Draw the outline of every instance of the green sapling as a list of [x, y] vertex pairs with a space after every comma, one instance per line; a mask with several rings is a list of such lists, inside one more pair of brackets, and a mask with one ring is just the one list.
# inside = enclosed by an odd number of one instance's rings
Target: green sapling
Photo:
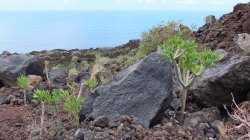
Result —
[[50, 105], [53, 110], [55, 115], [56, 115], [57, 119], [57, 125], [59, 130], [60, 128], [60, 121], [59, 110], [58, 105], [61, 101], [63, 97], [63, 93], [62, 90], [58, 89], [53, 89], [53, 90], [52, 94], [49, 94], [46, 96], [45, 97], [46, 102]]
[[218, 55], [214, 53], [210, 50], [206, 50], [199, 52], [198, 53], [196, 49], [197, 45], [194, 41], [184, 40], [180, 37], [181, 33], [169, 38], [169, 45], [165, 45], [165, 44], [160, 45], [160, 48], [163, 49], [163, 53], [166, 58], [170, 58], [173, 61], [175, 72], [179, 81], [183, 88], [181, 98], [181, 120], [179, 121], [183, 121], [185, 106], [186, 101], [187, 91], [192, 85], [195, 82], [196, 78], [202, 75], [207, 67], [212, 66], [214, 61], [218, 59]]
[[36, 90], [33, 96], [34, 98], [38, 100], [41, 104], [42, 109], [41, 122], [40, 137], [42, 139], [43, 139], [43, 135], [44, 123], [45, 107], [44, 102], [45, 104], [45, 100], [49, 98], [50, 94], [48, 90], [44, 91], [46, 90]]
[[26, 102], [27, 90], [29, 83], [28, 78], [25, 76], [22, 75], [17, 78], [17, 82], [16, 83], [18, 88], [21, 88], [24, 94], [24, 105], [27, 106]]
[[96, 85], [97, 85], [97, 81], [96, 78], [91, 78], [93, 79], [89, 79], [87, 82], [87, 84], [91, 89], [90, 88], [91, 92]]
[[73, 117], [73, 122], [75, 122], [78, 128], [79, 124], [79, 114], [78, 114], [80, 110], [80, 104], [81, 106], [84, 102], [86, 100], [82, 97], [78, 95], [77, 97], [76, 94], [74, 91], [74, 81], [71, 86], [67, 82], [67, 84], [71, 90], [72, 92], [70, 93], [67, 91], [62, 90], [64, 94], [64, 100], [65, 98], [64, 106], [64, 110], [65, 110], [71, 113]]

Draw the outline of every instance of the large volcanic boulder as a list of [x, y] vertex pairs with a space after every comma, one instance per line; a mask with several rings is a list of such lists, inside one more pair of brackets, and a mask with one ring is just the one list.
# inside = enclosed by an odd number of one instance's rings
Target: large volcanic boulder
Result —
[[249, 3], [247, 4], [239, 4], [235, 6], [233, 12], [224, 15], [218, 20], [215, 23], [211, 24], [206, 24], [198, 29], [199, 30], [195, 33], [196, 41], [199, 43], [204, 44], [205, 47], [213, 49], [222, 48], [230, 51], [231, 47], [234, 47], [233, 39], [237, 34], [246, 33], [250, 33], [250, 5]]
[[160, 54], [156, 53], [152, 53], [152, 54], [132, 65], [128, 68], [120, 72], [113, 78], [111, 82], [104, 86], [96, 88], [86, 99], [85, 104], [82, 106], [80, 114], [84, 116], [85, 115], [92, 116], [96, 118], [100, 116], [106, 116], [110, 120], [119, 118], [119, 116], [124, 115], [134, 116], [139, 119], [140, 123], [148, 127], [153, 125], [159, 122], [164, 112], [166, 106], [169, 105], [173, 97], [172, 92], [173, 85], [172, 76], [172, 70], [173, 66], [171, 62], [166, 59]]
[[233, 93], [234, 97], [237, 102], [241, 102], [246, 100], [248, 91], [250, 91], [250, 56], [246, 56], [234, 55], [236, 56], [232, 56], [229, 60], [224, 62], [225, 63], [218, 63], [214, 66], [207, 69], [201, 77], [200, 76], [191, 88], [190, 88], [189, 92], [191, 92], [200, 104], [201, 104], [207, 107], [215, 106], [222, 107], [224, 103], [228, 106], [232, 104], [232, 98], [231, 93]]
[[0, 54], [0, 83], [3, 83], [3, 85], [15, 86], [16, 84], [16, 79], [21, 75], [34, 75], [43, 76], [43, 72], [44, 68], [43, 64], [34, 56], [28, 56], [24, 54], [11, 54], [13, 55]]

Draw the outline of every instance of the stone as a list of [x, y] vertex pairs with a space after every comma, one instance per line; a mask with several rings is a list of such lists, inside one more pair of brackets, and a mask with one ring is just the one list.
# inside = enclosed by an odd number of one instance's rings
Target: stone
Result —
[[30, 90], [34, 89], [34, 87], [38, 85], [38, 84], [42, 82], [42, 77], [41, 76], [33, 75], [29, 75], [27, 76], [29, 85], [28, 90]]
[[67, 76], [68, 78], [68, 71], [66, 69], [60, 68], [61, 69], [56, 69], [51, 71], [49, 74], [49, 79], [52, 85], [59, 87], [63, 86], [64, 84], [65, 86], [66, 81]]
[[246, 33], [250, 34], [250, 22], [249, 18], [250, 12], [249, 3], [245, 3], [244, 4], [240, 4], [240, 5], [235, 7], [233, 11], [220, 17], [217, 21], [212, 24], [206, 24], [199, 28], [197, 32], [193, 33], [195, 34], [195, 39], [199, 44], [203, 44], [206, 47], [213, 50], [221, 48], [222, 49], [224, 49], [228, 51], [231, 47], [234, 47], [233, 39], [237, 34], [242, 33]]
[[76, 77], [76, 78], [75, 82], [80, 84], [84, 81], [87, 81], [90, 77], [90, 73], [86, 72], [83, 72], [79, 73]]
[[174, 109], [177, 109], [175, 108], [180, 107], [180, 99], [178, 98], [174, 98], [171, 103], [171, 107]]
[[234, 97], [237, 102], [241, 102], [246, 100], [247, 91], [250, 89], [250, 79], [247, 77], [250, 77], [250, 56], [245, 56], [233, 55], [227, 62], [221, 63], [216, 63], [215, 66], [210, 67], [206, 69], [204, 73], [199, 77], [198, 77], [196, 82], [190, 87], [189, 91], [193, 96], [196, 100], [197, 102], [206, 107], [216, 106], [219, 107], [223, 107], [223, 104], [230, 106], [232, 103], [232, 98], [231, 94], [232, 92]]
[[220, 119], [220, 112], [218, 108], [216, 107], [212, 107], [210, 108], [205, 108], [200, 111], [195, 112], [190, 114], [184, 121], [184, 126], [191, 125], [192, 127], [196, 127], [197, 126], [201, 123], [206, 123], [210, 124], [212, 121]]
[[24, 54], [14, 54], [10, 55], [0, 54], [0, 83], [2, 83], [7, 86], [7, 85], [11, 86], [15, 86], [16, 84], [16, 79], [21, 75], [26, 75], [24, 76], [30, 75], [34, 75], [43, 76], [43, 72], [44, 68], [43, 64], [34, 56], [28, 56]]
[[32, 99], [30, 103], [33, 107], [35, 107], [39, 105], [39, 102], [37, 100], [33, 99]]
[[124, 139], [122, 140], [131, 140], [132, 139], [130, 135], [128, 134], [124, 134], [122, 138]]
[[126, 69], [116, 74], [116, 76], [108, 83], [104, 86], [98, 87], [92, 93], [86, 97], [85, 103], [81, 107], [80, 115], [84, 115], [93, 116], [96, 118], [100, 116], [107, 116], [109, 120], [118, 119], [121, 115], [134, 116], [139, 119], [139, 122], [147, 127], [157, 124], [160, 120], [165, 111], [165, 107], [169, 105], [173, 97], [172, 93], [173, 89], [172, 72], [173, 66], [171, 62], [165, 58], [160, 54], [156, 53], [152, 53], [145, 58], [132, 65]]
[[10, 55], [12, 54], [8, 51], [3, 51], [2, 54], [5, 55]]
[[208, 123], [200, 123], [199, 126], [200, 129], [205, 130], [211, 127], [209, 125]]
[[211, 126], [215, 131], [218, 135], [219, 134], [225, 135], [227, 133], [227, 129], [224, 125], [222, 121], [216, 120], [214, 120], [211, 124]]
[[101, 116], [97, 118], [94, 123], [94, 126], [103, 128], [107, 126], [108, 126], [108, 118], [104, 116]]
[[219, 55], [219, 59], [216, 61], [219, 61], [227, 57], [229, 53], [225, 50], [223, 49], [218, 49], [213, 52], [216, 53]]
[[242, 33], [244, 34], [239, 34], [235, 36], [233, 40], [234, 44], [235, 44], [239, 47], [244, 51], [246, 52], [250, 52], [250, 35], [246, 33]]
[[74, 135], [74, 136], [73, 140], [84, 140], [84, 132], [86, 131], [88, 131], [83, 128], [79, 128]]
[[26, 96], [28, 103], [30, 103], [33, 98], [33, 94], [35, 94], [31, 91], [29, 91], [25, 94], [27, 94], [27, 98]]
[[5, 98], [0, 98], [0, 105], [7, 104], [11, 103], [10, 102], [10, 100], [8, 100]]

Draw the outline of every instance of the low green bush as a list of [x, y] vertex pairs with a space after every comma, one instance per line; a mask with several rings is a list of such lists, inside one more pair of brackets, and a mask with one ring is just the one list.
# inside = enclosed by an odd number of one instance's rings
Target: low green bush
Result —
[[[142, 52], [147, 55], [148, 54], [152, 52], [155, 52], [160, 44], [168, 44], [168, 38], [177, 34], [179, 34], [179, 31], [181, 31], [181, 36], [183, 39], [187, 39], [191, 38], [191, 36], [187, 34], [190, 32], [189, 28], [182, 25], [181, 26], [181, 21], [176, 21], [178, 22], [172, 21], [166, 23], [164, 22], [162, 22], [157, 25], [152, 27], [148, 32], [143, 32], [139, 47]], [[195, 28], [196, 27], [192, 26], [190, 28], [191, 30]]]

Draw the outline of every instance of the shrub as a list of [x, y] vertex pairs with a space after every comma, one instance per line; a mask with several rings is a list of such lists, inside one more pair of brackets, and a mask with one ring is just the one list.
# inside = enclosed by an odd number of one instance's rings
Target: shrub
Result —
[[126, 60], [125, 65], [127, 66], [131, 65], [137, 61], [138, 60], [142, 59], [144, 56], [145, 55], [141, 52], [138, 52], [138, 53], [131, 57]]
[[137, 48], [133, 48], [135, 49], [131, 49], [128, 54], [132, 56], [136, 54], [137, 50]]
[[78, 69], [77, 71], [76, 67], [72, 67], [69, 71], [69, 74], [77, 75], [78, 73]]
[[81, 52], [79, 51], [74, 51], [73, 50], [72, 55], [75, 56], [81, 55]]
[[61, 64], [59, 64], [57, 65], [53, 67], [52, 66], [52, 70], [54, 70], [58, 69], [62, 67]]
[[71, 63], [76, 63], [78, 59], [78, 56], [73, 56], [71, 59]]
[[206, 23], [210, 23], [211, 24], [212, 23], [211, 19], [213, 15], [209, 14], [211, 15], [206, 16], [203, 21]]
[[83, 62], [82, 60], [82, 63], [84, 67], [83, 66], [83, 71], [87, 71], [90, 67], [90, 63], [89, 65], [88, 61], [84, 60]]
[[109, 62], [110, 58], [108, 57], [101, 57], [97, 59], [96, 59], [95, 63], [102, 64], [107, 63], [105, 62]]
[[116, 60], [116, 63], [117, 61], [120, 65], [121, 64], [126, 60], [128, 59], [128, 56], [124, 55], [119, 55]]
[[[176, 21], [178, 22], [173, 21], [165, 23], [163, 22], [157, 25], [152, 27], [153, 28], [148, 31], [150, 32], [144, 32], [142, 33], [142, 37], [139, 48], [146, 55], [157, 50], [157, 48], [160, 44], [164, 44], [168, 45], [168, 38], [175, 35], [179, 33], [180, 29], [182, 33], [181, 36], [184, 39], [189, 39], [190, 37], [188, 34], [190, 31], [188, 27], [181, 25], [181, 21]], [[189, 28], [194, 29], [196, 27], [192, 26]]]

